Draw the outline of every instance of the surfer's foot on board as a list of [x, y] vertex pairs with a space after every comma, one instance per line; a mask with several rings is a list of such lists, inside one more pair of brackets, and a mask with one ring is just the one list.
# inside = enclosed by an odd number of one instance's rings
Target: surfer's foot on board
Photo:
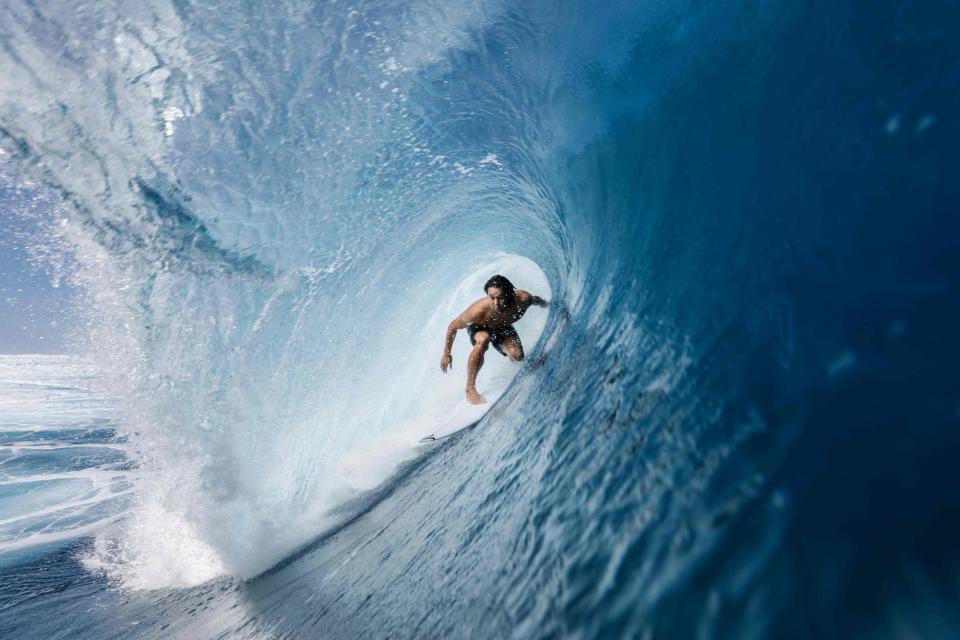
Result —
[[468, 401], [472, 404], [477, 405], [481, 404], [486, 403], [485, 397], [478, 393], [475, 387], [471, 387], [466, 389], [466, 394]]

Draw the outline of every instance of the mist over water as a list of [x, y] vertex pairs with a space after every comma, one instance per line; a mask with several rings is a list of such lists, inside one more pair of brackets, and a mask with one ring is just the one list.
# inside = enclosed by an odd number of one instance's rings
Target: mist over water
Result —
[[[777, 636], [947, 636], [955, 626], [957, 498], [950, 490], [960, 396], [949, 368], [958, 351], [957, 139], [957, 8], [949, 3], [822, 4], [406, 2], [257, 3], [121, 2], [99, 6], [9, 2], [0, 11], [0, 145], [9, 161], [58, 195], [64, 219], [35, 242], [44, 252], [69, 251], [85, 325], [77, 345], [114, 399], [135, 488], [121, 516], [59, 556], [37, 554], [34, 563], [56, 563], [49, 584], [79, 583], [0, 626], [37, 637], [54, 628], [108, 629], [118, 636], [331, 637]], [[518, 326], [529, 356], [520, 369], [490, 351], [479, 389], [516, 377], [478, 427], [428, 450], [414, 446], [462, 392], [467, 339], [459, 336], [452, 376], [437, 371], [444, 329], [496, 271], [554, 302], [549, 312], [532, 309]], [[12, 585], [37, 569], [27, 561], [9, 570]]]

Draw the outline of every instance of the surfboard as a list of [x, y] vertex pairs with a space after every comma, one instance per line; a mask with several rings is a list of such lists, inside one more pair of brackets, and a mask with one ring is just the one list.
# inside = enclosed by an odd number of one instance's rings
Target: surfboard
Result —
[[476, 406], [464, 400], [456, 404], [441, 420], [430, 435], [426, 436], [420, 440], [418, 444], [426, 444], [447, 438], [468, 428], [478, 423], [491, 408], [502, 393], [503, 392], [487, 395], [487, 402]]

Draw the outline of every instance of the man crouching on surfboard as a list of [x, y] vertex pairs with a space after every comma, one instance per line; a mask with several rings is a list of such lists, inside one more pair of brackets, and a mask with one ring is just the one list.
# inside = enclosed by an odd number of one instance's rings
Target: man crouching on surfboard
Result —
[[512, 325], [520, 319], [531, 305], [546, 307], [548, 302], [523, 290], [517, 290], [507, 278], [501, 275], [494, 275], [483, 285], [486, 296], [473, 303], [448, 325], [443, 353], [440, 363], [441, 370], [445, 373], [452, 367], [451, 350], [458, 330], [466, 328], [473, 348], [468, 359], [466, 392], [467, 400], [473, 404], [485, 403], [486, 399], [476, 391], [476, 376], [484, 363], [484, 355], [490, 343], [501, 354], [516, 362], [524, 359], [523, 347], [519, 336]]

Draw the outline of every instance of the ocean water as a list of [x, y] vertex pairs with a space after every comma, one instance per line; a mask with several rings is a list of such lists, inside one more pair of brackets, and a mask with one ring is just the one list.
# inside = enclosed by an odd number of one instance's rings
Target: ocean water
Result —
[[100, 528], [124, 511], [131, 492], [128, 457], [123, 447], [124, 438], [116, 432], [117, 407], [98, 392], [95, 369], [72, 356], [0, 356], [0, 515], [0, 567], [7, 568], [34, 557], [39, 553], [50, 553]]
[[[254, 2], [8, 0], [0, 6], [0, 172], [10, 202], [56, 202], [22, 210], [39, 230], [30, 245], [76, 292], [74, 356], [0, 358], [0, 638], [752, 638], [756, 637], [951, 638], [960, 626], [960, 505], [956, 469], [960, 443], [960, 354], [959, 5], [955, 2], [512, 2], [507, 0]], [[480, 386], [517, 375], [479, 425], [429, 448], [414, 445], [462, 390], [467, 340], [459, 336], [452, 376], [437, 371], [444, 328], [494, 271], [553, 301], [520, 324], [528, 356], [518, 369], [490, 352]]]

